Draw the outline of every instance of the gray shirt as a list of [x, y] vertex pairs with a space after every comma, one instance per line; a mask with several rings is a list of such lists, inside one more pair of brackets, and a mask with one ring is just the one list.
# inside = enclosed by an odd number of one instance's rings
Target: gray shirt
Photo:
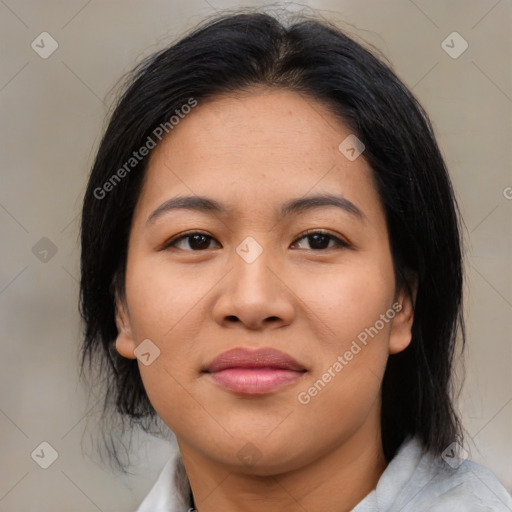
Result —
[[[419, 441], [413, 437], [404, 442], [381, 476], [376, 487], [351, 512], [512, 512], [512, 497], [492, 472], [483, 466], [469, 460], [460, 459], [452, 452], [443, 457], [435, 457], [423, 450]], [[136, 512], [190, 512], [194, 510], [189, 499], [190, 488], [181, 456], [177, 454], [167, 462], [160, 474], [158, 479]]]

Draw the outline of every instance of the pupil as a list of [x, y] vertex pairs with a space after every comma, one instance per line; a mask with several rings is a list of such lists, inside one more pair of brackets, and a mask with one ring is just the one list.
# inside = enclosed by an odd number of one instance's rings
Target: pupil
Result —
[[[309, 235], [310, 241], [310, 243], [311, 247], [315, 248], [326, 248], [328, 245], [329, 241], [327, 236], [320, 234]], [[327, 244], [323, 243], [322, 245], [322, 238], [325, 243], [327, 240]], [[313, 241], [315, 242], [311, 243], [311, 239], [315, 240]], [[320, 244], [317, 243], [320, 239]]]
[[[200, 234], [196, 234], [191, 237], [193, 241], [188, 243], [190, 244], [192, 248], [199, 248], [199, 249], [203, 248], [207, 248], [209, 243], [206, 236]], [[194, 243], [201, 239], [203, 243], [196, 244]]]

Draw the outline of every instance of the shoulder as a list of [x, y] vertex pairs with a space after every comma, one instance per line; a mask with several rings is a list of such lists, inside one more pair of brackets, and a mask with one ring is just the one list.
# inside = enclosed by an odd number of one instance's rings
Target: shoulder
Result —
[[417, 501], [428, 508], [424, 509], [433, 512], [446, 511], [448, 506], [453, 505], [453, 510], [464, 512], [512, 512], [512, 498], [498, 479], [495, 474], [485, 467], [469, 460], [465, 460], [456, 468], [447, 468], [439, 469], [433, 476], [432, 480], [426, 484], [425, 493], [425, 499]]
[[419, 440], [413, 438], [405, 441], [382, 475], [376, 487], [353, 511], [360, 512], [431, 512], [512, 512], [512, 497], [506, 490], [494, 473], [487, 468], [470, 460], [458, 458], [452, 451], [443, 458], [424, 451]]
[[418, 440], [410, 447], [412, 451], [420, 451], [421, 455], [408, 483], [404, 497], [409, 502], [403, 510], [434, 512], [446, 512], [452, 506], [452, 511], [463, 512], [512, 512], [512, 498], [493, 472], [484, 466], [470, 460], [458, 458], [452, 451], [444, 457], [436, 457], [429, 453], [422, 453]]

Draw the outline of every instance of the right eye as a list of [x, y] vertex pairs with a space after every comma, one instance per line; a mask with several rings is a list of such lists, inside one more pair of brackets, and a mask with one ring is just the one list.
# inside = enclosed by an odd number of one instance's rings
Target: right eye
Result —
[[[162, 248], [163, 250], [175, 247], [181, 250], [189, 251], [190, 250], [195, 252], [204, 250], [210, 248], [209, 245], [210, 241], [214, 240], [214, 238], [204, 233], [195, 231], [197, 232], [190, 232], [183, 234], [168, 241], [165, 244]], [[178, 246], [181, 244], [180, 248]]]

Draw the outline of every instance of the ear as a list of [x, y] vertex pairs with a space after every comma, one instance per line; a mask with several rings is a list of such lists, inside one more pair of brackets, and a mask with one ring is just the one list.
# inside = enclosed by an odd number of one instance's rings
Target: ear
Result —
[[392, 308], [396, 313], [392, 323], [389, 342], [389, 354], [396, 354], [406, 349], [410, 344], [412, 337], [412, 326], [414, 318], [414, 310], [417, 292], [417, 279], [415, 275], [409, 275], [408, 282], [411, 292], [409, 295], [406, 285], [402, 286], [396, 297]]
[[118, 334], [116, 341], [116, 349], [121, 356], [131, 359], [135, 359], [134, 351], [137, 345], [135, 342], [127, 308], [125, 301], [121, 300], [116, 293], [116, 318], [115, 318]]

